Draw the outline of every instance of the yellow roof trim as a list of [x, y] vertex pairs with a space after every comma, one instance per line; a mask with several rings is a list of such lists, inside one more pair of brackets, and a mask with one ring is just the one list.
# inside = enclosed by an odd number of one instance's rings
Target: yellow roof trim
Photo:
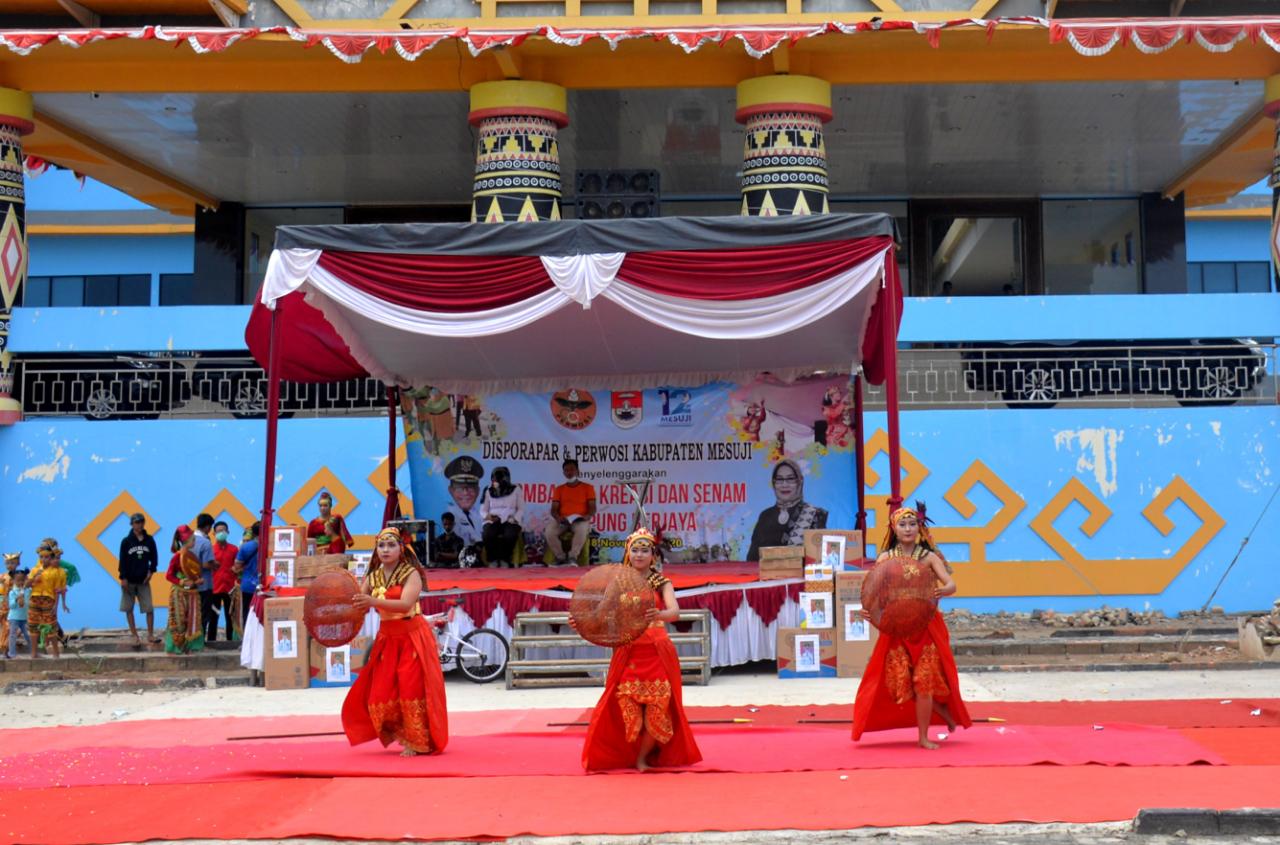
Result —
[[1269, 220], [1271, 216], [1270, 208], [1260, 207], [1255, 208], [1238, 208], [1218, 209], [1208, 208], [1188, 209], [1184, 215], [1189, 219], [1260, 219]]
[[214, 209], [218, 208], [219, 200], [147, 165], [37, 110], [35, 114], [36, 130], [24, 140], [24, 151], [102, 182], [156, 208], [175, 214], [193, 216], [197, 205]]
[[1222, 136], [1216, 145], [1162, 190], [1164, 196], [1171, 198], [1183, 192], [1187, 208], [1223, 203], [1247, 187], [1267, 176], [1271, 168], [1274, 154], [1275, 122], [1263, 114], [1260, 109], [1239, 122], [1235, 127]]
[[27, 235], [56, 236], [78, 236], [189, 235], [194, 234], [194, 224], [172, 223], [126, 224], [46, 224], [32, 223], [27, 226]]

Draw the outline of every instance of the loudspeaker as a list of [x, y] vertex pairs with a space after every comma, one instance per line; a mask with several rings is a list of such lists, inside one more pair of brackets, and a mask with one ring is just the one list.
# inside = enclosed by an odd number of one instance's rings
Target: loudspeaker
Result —
[[655, 217], [659, 215], [660, 176], [657, 170], [578, 170], [575, 179], [575, 202], [576, 216], [580, 219], [614, 219]]

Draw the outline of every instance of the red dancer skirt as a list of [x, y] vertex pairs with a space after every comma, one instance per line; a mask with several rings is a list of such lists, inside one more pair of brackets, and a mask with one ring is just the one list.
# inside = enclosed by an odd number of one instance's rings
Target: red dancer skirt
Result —
[[[956, 665], [951, 651], [949, 633], [941, 613], [935, 613], [926, 630], [915, 638], [903, 639], [881, 635], [861, 679], [854, 704], [852, 738], [857, 741], [864, 732], [916, 726], [915, 694], [931, 694], [935, 701], [946, 705], [957, 724], [967, 728], [972, 724], [965, 704], [961, 697]], [[934, 711], [931, 718], [932, 724], [945, 724], [945, 720]]]
[[692, 765], [702, 759], [683, 709], [681, 676], [677, 653], [663, 625], [652, 625], [633, 643], [615, 649], [606, 680], [606, 687], [593, 712], [583, 751], [583, 765], [586, 771], [635, 767], [642, 730], [654, 737], [658, 744], [650, 759], [652, 766], [669, 767]]
[[419, 753], [440, 753], [448, 742], [446, 698], [436, 640], [429, 625], [421, 615], [405, 619], [386, 619], [382, 621], [368, 660], [346, 697], [342, 710], [342, 724], [351, 746], [378, 739], [385, 747], [394, 742]]

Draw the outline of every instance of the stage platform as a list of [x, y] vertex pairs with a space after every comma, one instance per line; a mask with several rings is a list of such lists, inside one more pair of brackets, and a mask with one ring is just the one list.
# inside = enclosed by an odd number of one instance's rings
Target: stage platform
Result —
[[967, 822], [1098, 822], [1127, 820], [1143, 807], [1179, 806], [1230, 809], [1273, 804], [1280, 752], [1280, 700], [1227, 701], [975, 703], [973, 716], [990, 720], [947, 736], [933, 753], [917, 748], [912, 730], [882, 732], [851, 743], [848, 706], [692, 707], [688, 709], [705, 761], [684, 771], [583, 774], [579, 762], [587, 711], [579, 709], [501, 710], [450, 714], [451, 743], [442, 755], [406, 759], [372, 744], [350, 749], [341, 735], [286, 738], [280, 735], [339, 731], [337, 716], [205, 719], [117, 722], [92, 726], [0, 730], [0, 827], [14, 843], [106, 843], [160, 839], [273, 839], [305, 836], [362, 839], [497, 839], [521, 835], [660, 834], [679, 831], [814, 830]]

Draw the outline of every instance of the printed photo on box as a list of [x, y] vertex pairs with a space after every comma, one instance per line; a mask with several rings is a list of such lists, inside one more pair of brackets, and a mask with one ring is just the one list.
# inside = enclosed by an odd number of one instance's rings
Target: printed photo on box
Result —
[[326, 649], [326, 681], [333, 683], [346, 683], [350, 681], [350, 644]]
[[867, 621], [862, 617], [862, 604], [850, 604], [845, 606], [844, 635], [844, 641], [870, 641], [870, 632]]
[[803, 592], [798, 595], [801, 612], [801, 628], [824, 628], [831, 627], [833, 623], [830, 604], [831, 594], [826, 592], [812, 593]]
[[359, 580], [364, 578], [367, 574], [371, 558], [371, 553], [357, 553], [353, 555], [348, 567], [350, 572]]
[[842, 569], [846, 546], [846, 537], [835, 535], [837, 536], [823, 536], [821, 550], [821, 561], [824, 566], [835, 570]]
[[276, 553], [291, 554], [295, 552], [294, 543], [294, 532], [292, 528], [288, 527], [273, 528], [274, 538], [273, 547]]
[[273, 623], [272, 640], [273, 645], [272, 656], [276, 659], [294, 659], [298, 657], [297, 621], [281, 621]]
[[795, 639], [795, 672], [818, 672], [820, 668], [820, 644], [819, 635], [797, 635]]
[[317, 552], [317, 543], [313, 540], [308, 540], [307, 545], [307, 552], [306, 552], [308, 556], [315, 556]]
[[806, 580], [825, 580], [834, 578], [835, 570], [834, 568], [822, 562], [806, 564], [804, 568], [804, 576]]
[[270, 574], [273, 579], [276, 587], [291, 587], [294, 583], [294, 560], [291, 558], [272, 558], [271, 563]]

